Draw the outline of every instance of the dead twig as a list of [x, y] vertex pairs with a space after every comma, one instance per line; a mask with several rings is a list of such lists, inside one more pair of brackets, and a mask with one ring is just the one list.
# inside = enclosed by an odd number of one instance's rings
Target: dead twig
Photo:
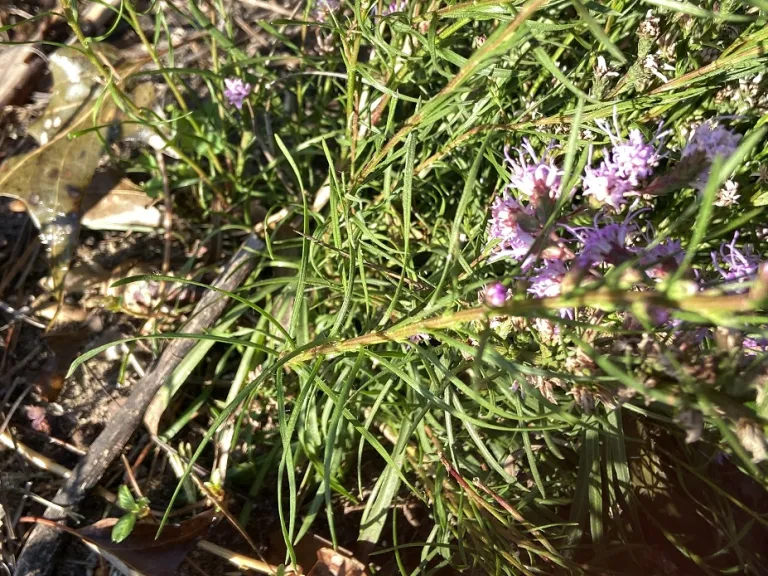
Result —
[[[54, 503], [69, 508], [76, 506], [99, 481], [111, 463], [122, 451], [125, 445], [141, 421], [144, 412], [154, 396], [182, 360], [196, 343], [195, 338], [172, 339], [154, 367], [137, 384], [125, 404], [97, 438], [54, 499]], [[60, 535], [57, 531], [42, 525], [35, 525], [18, 559], [17, 573], [32, 576], [40, 576], [49, 573]], [[212, 285], [217, 289], [231, 291], [241, 284], [254, 267], [253, 252], [262, 249], [264, 243], [254, 234], [248, 238]], [[223, 312], [228, 303], [228, 297], [212, 289], [200, 300], [183, 331], [189, 334], [198, 334], [209, 328]], [[61, 513], [49, 508], [44, 515], [47, 519], [58, 520], [62, 518]]]
[[226, 560], [238, 568], [243, 569], [248, 569], [267, 574], [276, 574], [278, 567], [267, 563], [232, 551], [212, 543], [205, 540], [202, 540], [197, 543], [198, 548], [206, 551]]
[[[59, 464], [38, 452], [17, 441], [6, 431], [0, 434], [0, 444], [16, 452], [26, 460], [37, 467], [65, 479], [71, 477], [72, 472], [67, 468]], [[95, 493], [112, 504], [116, 502], [116, 496], [110, 492], [100, 487], [96, 487]]]

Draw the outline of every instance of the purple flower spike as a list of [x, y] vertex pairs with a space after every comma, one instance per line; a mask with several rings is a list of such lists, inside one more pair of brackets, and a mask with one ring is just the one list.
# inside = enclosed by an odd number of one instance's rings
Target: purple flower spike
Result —
[[511, 295], [509, 291], [505, 288], [503, 284], [496, 282], [498, 283], [491, 284], [485, 287], [481, 294], [481, 300], [486, 304], [493, 307], [498, 307], [503, 306]]
[[706, 185], [710, 172], [711, 164], [716, 157], [727, 158], [731, 156], [738, 146], [741, 135], [733, 133], [712, 121], [708, 121], [701, 124], [692, 135], [682, 154], [683, 159], [696, 154], [703, 155], [706, 165], [692, 184], [695, 189], [702, 191]]
[[[583, 181], [584, 194], [594, 196], [599, 203], [608, 205], [617, 211], [628, 202], [628, 197], [634, 194], [636, 189], [653, 174], [660, 161], [661, 157], [658, 151], [662, 144], [663, 134], [657, 133], [652, 142], [646, 142], [641, 131], [636, 129], [630, 131], [628, 140], [622, 140], [619, 136], [618, 122], [614, 114], [615, 135], [606, 121], [597, 121], [598, 126], [606, 132], [612, 142], [612, 148], [604, 153], [604, 159], [597, 168], [587, 167]], [[591, 150], [589, 162], [591, 165]]]
[[234, 77], [225, 79], [225, 86], [224, 95], [230, 105], [235, 106], [238, 110], [242, 109], [244, 100], [249, 96], [252, 88], [250, 84], [244, 82], [239, 78]]
[[583, 178], [583, 190], [585, 195], [592, 196], [601, 204], [607, 204], [617, 211], [628, 201], [627, 196], [633, 189], [630, 183], [621, 176], [615, 165], [605, 160], [596, 170], [588, 166], [585, 170], [585, 174]]
[[496, 247], [497, 255], [495, 259], [506, 257], [516, 260], [520, 260], [527, 254], [534, 243], [535, 239], [531, 232], [533, 228], [530, 224], [533, 220], [533, 211], [528, 207], [523, 206], [517, 200], [505, 194], [501, 197], [496, 199], [492, 207], [492, 216], [489, 222], [489, 241], [499, 240], [500, 242]]
[[711, 255], [714, 267], [726, 282], [745, 282], [751, 280], [756, 276], [761, 260], [754, 251], [752, 245], [746, 244], [740, 251], [735, 245], [739, 235], [736, 231], [733, 240], [729, 243], [723, 243], [718, 252], [712, 252]]
[[515, 149], [518, 155], [518, 162], [509, 155], [509, 150], [505, 148], [505, 158], [512, 170], [510, 185], [518, 190], [529, 198], [531, 203], [535, 206], [543, 199], [555, 200], [560, 192], [562, 171], [555, 166], [551, 158], [547, 159], [554, 145], [548, 146], [543, 155], [541, 160], [538, 159], [529, 141], [524, 139], [521, 148]]
[[531, 277], [528, 292], [539, 298], [554, 297], [560, 295], [562, 282], [567, 271], [563, 263], [558, 260], [546, 260], [544, 266], [535, 270], [536, 274]]
[[610, 218], [603, 218], [607, 223], [601, 227], [597, 216], [593, 227], [568, 228], [570, 232], [576, 236], [583, 246], [581, 253], [577, 257], [577, 264], [581, 267], [587, 268], [601, 263], [618, 264], [625, 260], [633, 255], [630, 244], [633, 236], [637, 231], [637, 227], [632, 219], [641, 211], [637, 211], [629, 214], [624, 222], [617, 224]]
[[748, 356], [753, 356], [759, 353], [765, 353], [768, 346], [768, 342], [764, 339], [759, 340], [751, 337], [747, 337], [743, 339], [742, 346], [744, 354]]
[[619, 173], [634, 187], [639, 186], [641, 182], [651, 176], [654, 170], [659, 164], [660, 156], [656, 148], [650, 143], [646, 143], [640, 130], [634, 129], [630, 131], [628, 142], [615, 142], [612, 152], [612, 159]]

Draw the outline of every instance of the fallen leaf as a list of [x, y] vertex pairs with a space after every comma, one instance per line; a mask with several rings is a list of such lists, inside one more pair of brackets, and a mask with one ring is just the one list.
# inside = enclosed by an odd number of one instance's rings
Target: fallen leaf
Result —
[[366, 566], [361, 562], [352, 556], [343, 554], [330, 548], [322, 548], [317, 551], [317, 562], [307, 574], [307, 576], [368, 576], [368, 572]]
[[111, 538], [113, 526], [120, 520], [116, 518], [107, 518], [78, 530], [41, 518], [26, 518], [22, 520], [39, 522], [67, 532], [80, 539], [87, 545], [95, 549], [123, 572], [132, 576], [172, 576], [178, 567], [200, 538], [204, 537], [218, 518], [213, 510], [208, 510], [184, 522], [165, 526], [156, 540], [158, 525], [146, 523], [137, 523], [129, 535], [119, 543], [113, 542]]
[[87, 329], [75, 332], [70, 331], [64, 332], [50, 332], [45, 336], [45, 340], [52, 354], [48, 357], [35, 382], [42, 395], [50, 402], [56, 401], [63, 387], [64, 380], [70, 365], [78, 355], [89, 334]]
[[127, 178], [121, 178], [110, 171], [96, 174], [85, 192], [82, 207], [83, 214], [81, 224], [86, 227], [95, 230], [124, 230], [138, 227], [157, 228], [162, 225], [162, 215], [159, 209], [151, 205], [151, 200], [144, 190]]
[[103, 140], [107, 135], [107, 129], [91, 130], [73, 139], [68, 138], [71, 132], [85, 130], [95, 125], [105, 126], [115, 117], [116, 108], [110, 98], [103, 98], [97, 118], [92, 117], [98, 90], [97, 71], [91, 62], [81, 53], [71, 48], [62, 48], [50, 55], [50, 67], [54, 81], [52, 96], [44, 114], [28, 131], [39, 140], [40, 147], [25, 155], [8, 159], [0, 169], [0, 193], [21, 199], [25, 203], [30, 216], [40, 231], [41, 242], [47, 246], [55, 287], [60, 286], [66, 273], [75, 244], [80, 223], [80, 205], [84, 191], [91, 181], [103, 152]]
[[[334, 551], [332, 542], [316, 534], [309, 532], [294, 547], [294, 552], [296, 556], [298, 573], [314, 576], [369, 576], [366, 566], [356, 559], [351, 551], [338, 546]], [[281, 530], [274, 530], [269, 537], [270, 544], [268, 560], [276, 564], [281, 562], [285, 558], [286, 550]]]
[[[14, 40], [26, 42], [22, 44], [4, 47], [0, 52], [0, 71], [4, 72], [0, 80], [0, 109], [10, 104], [16, 103], [21, 104], [25, 102], [29, 93], [33, 90], [45, 67], [44, 62], [45, 47], [40, 40], [61, 40], [61, 32], [67, 28], [66, 20], [51, 14], [51, 17], [44, 19], [33, 34], [18, 37]], [[93, 2], [83, 9], [79, 19], [80, 25], [84, 30], [87, 26], [94, 32], [102, 28], [108, 19], [114, 15], [114, 8], [120, 5], [120, 0], [106, 0], [99, 2]], [[17, 35], [23, 29], [23, 22], [14, 26]], [[35, 19], [26, 21], [31, 25]]]
[[41, 72], [44, 67], [43, 60], [36, 54], [36, 46], [31, 44], [26, 44], [9, 47], [0, 54], [0, 68], [3, 72], [3, 77], [0, 83], [0, 108], [15, 103], [20, 103], [24, 101], [34, 86], [29, 80]]
[[[124, 122], [121, 126], [121, 140], [145, 143], [156, 150], [165, 150], [166, 154], [178, 158], [175, 153], [165, 149], [167, 140], [171, 137], [167, 126], [164, 125], [159, 128], [163, 134], [163, 137], [154, 129], [145, 124], [134, 122]], [[137, 85], [132, 92], [132, 99], [136, 107], [143, 109], [145, 118], [150, 118], [150, 114], [145, 111], [151, 108], [157, 99], [157, 94], [153, 82], [145, 82]]]
[[[55, 289], [60, 290], [77, 242], [84, 197], [104, 153], [104, 146], [110, 139], [125, 138], [143, 141], [162, 149], [166, 141], [146, 126], [128, 123], [121, 127], [118, 122], [120, 113], [111, 96], [99, 83], [99, 70], [85, 55], [71, 48], [64, 47], [51, 54], [49, 59], [53, 85], [50, 101], [42, 117], [30, 126], [28, 132], [38, 140], [40, 147], [27, 154], [9, 159], [0, 168], [0, 194], [22, 200], [40, 233], [41, 242], [47, 247]], [[154, 95], [151, 86], [138, 85], [134, 94], [142, 106], [149, 106]], [[106, 60], [118, 61], [114, 49], [107, 46], [98, 47]], [[119, 74], [128, 76], [137, 63], [128, 63]]]
[[84, 322], [87, 318], [88, 313], [86, 309], [81, 306], [73, 306], [65, 304], [60, 305], [55, 303], [36, 310], [36, 316], [42, 318], [49, 320], [56, 319], [57, 323], [65, 323], [74, 322], [79, 323]]

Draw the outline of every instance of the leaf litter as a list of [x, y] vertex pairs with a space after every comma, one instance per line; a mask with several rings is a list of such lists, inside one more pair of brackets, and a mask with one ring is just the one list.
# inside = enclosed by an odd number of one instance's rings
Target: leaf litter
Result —
[[[28, 128], [28, 133], [38, 141], [39, 147], [29, 153], [9, 159], [0, 168], [0, 194], [18, 199], [23, 202], [40, 235], [41, 242], [46, 246], [55, 290], [61, 287], [75, 249], [82, 218], [83, 201], [109, 144], [119, 138], [148, 142], [155, 145], [156, 134], [143, 125], [131, 123], [120, 127], [122, 116], [114, 100], [100, 81], [97, 67], [82, 53], [72, 48], [62, 47], [50, 55], [50, 63], [53, 85], [50, 102], [42, 116]], [[149, 106], [155, 98], [151, 85], [143, 84], [137, 87], [134, 93], [138, 105]], [[102, 45], [99, 50], [109, 59], [117, 59], [114, 50]]]
[[22, 521], [44, 523], [73, 535], [90, 547], [96, 549], [101, 555], [126, 574], [141, 576], [172, 576], [178, 567], [200, 539], [204, 537], [216, 522], [218, 518], [214, 510], [209, 510], [181, 523], [166, 526], [158, 536], [157, 524], [140, 522], [135, 525], [129, 535], [120, 542], [113, 542], [112, 531], [119, 518], [107, 518], [77, 530], [42, 518], [23, 517]]

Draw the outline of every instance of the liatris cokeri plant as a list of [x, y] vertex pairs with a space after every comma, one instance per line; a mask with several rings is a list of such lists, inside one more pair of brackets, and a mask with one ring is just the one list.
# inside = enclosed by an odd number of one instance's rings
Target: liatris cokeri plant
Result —
[[[685, 242], [673, 237], [659, 241], [652, 221], [654, 195], [686, 187], [700, 190], [715, 158], [732, 155], [741, 137], [709, 121], [695, 131], [678, 162], [662, 170], [662, 133], [649, 142], [638, 129], [633, 129], [625, 139], [612, 132], [606, 123], [599, 123], [609, 136], [611, 144], [601, 151], [602, 160], [597, 167], [587, 166], [582, 182], [582, 195], [601, 208], [595, 212], [574, 194], [556, 216], [554, 231], [548, 231], [548, 242], [541, 242], [545, 222], [554, 209], [562, 187], [562, 173], [553, 161], [551, 144], [539, 157], [530, 141], [524, 141], [514, 157], [505, 151], [510, 183], [492, 206], [488, 240], [493, 244], [492, 261], [508, 260], [522, 267], [527, 293], [534, 298], [556, 298], [587, 281], [601, 281], [615, 266], [636, 266], [636, 273], [620, 277], [621, 285], [639, 291], [651, 291], [673, 276], [685, 259]], [[643, 323], [632, 320], [625, 328], [644, 331], [649, 326], [677, 341], [676, 358], [668, 358], [663, 347], [650, 348], [654, 375], [647, 380], [649, 387], [670, 378], [675, 381], [695, 377], [716, 384], [726, 375], [717, 365], [717, 357], [705, 351], [713, 332], [672, 317], [669, 309], [650, 302], [617, 317], [631, 320], [636, 313]], [[738, 233], [711, 255], [713, 270], [729, 285], [754, 280], [762, 260], [749, 243], [737, 247]], [[571, 331], [563, 329], [557, 319], [537, 315], [529, 321], [537, 342], [543, 347], [572, 347]], [[596, 410], [598, 396], [607, 407], [621, 401], [610, 392], [578, 384], [569, 393], [585, 413]], [[582, 313], [600, 324], [608, 319], [605, 312], [578, 309], [559, 311], [564, 322], [574, 321]], [[499, 284], [484, 297], [487, 303], [509, 301], [517, 296]], [[525, 339], [528, 335], [511, 330], [496, 317], [488, 328], [506, 328], [496, 334], [501, 338]], [[744, 423], [742, 435], [756, 459], [761, 456], [760, 446], [752, 441], [754, 429]], [[698, 439], [697, 425], [682, 412], [679, 421], [688, 431], [689, 440]], [[545, 254], [553, 237], [566, 246], [554, 258]], [[551, 401], [555, 398], [546, 378], [534, 387]], [[595, 341], [595, 353], [604, 353], [608, 342], [613, 346], [622, 339]], [[627, 339], [623, 350], [637, 352], [645, 343]], [[705, 270], [697, 269], [687, 272], [685, 278], [705, 278]], [[693, 295], [707, 284], [685, 280]], [[639, 209], [627, 209], [630, 202], [645, 206]], [[598, 376], [602, 370], [594, 365], [590, 372]], [[582, 223], [591, 211], [592, 224]], [[730, 286], [731, 293], [745, 291]]]

